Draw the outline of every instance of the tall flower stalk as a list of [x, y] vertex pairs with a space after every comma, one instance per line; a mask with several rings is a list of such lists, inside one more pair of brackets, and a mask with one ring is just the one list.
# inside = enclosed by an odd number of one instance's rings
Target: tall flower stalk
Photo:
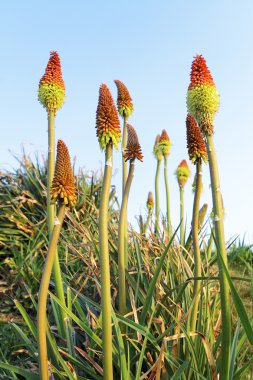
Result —
[[124, 159], [130, 163], [129, 167], [129, 171], [125, 187], [120, 213], [119, 225], [118, 240], [118, 254], [119, 276], [119, 310], [122, 315], [126, 314], [126, 293], [125, 270], [124, 247], [124, 227], [126, 223], [127, 211], [127, 206], [131, 184], [134, 175], [135, 159], [142, 161], [143, 157], [141, 149], [135, 129], [129, 124], [127, 124], [128, 138], [126, 148], [124, 154]]
[[117, 110], [115, 106], [110, 92], [108, 88], [105, 84], [101, 84], [99, 91], [99, 96], [98, 105], [96, 113], [96, 123], [97, 135], [101, 150], [105, 151], [105, 165], [99, 213], [99, 248], [100, 254], [101, 276], [102, 310], [102, 329], [103, 351], [103, 375], [105, 380], [113, 380], [112, 349], [112, 333], [110, 279], [109, 247], [108, 246], [108, 211], [109, 197], [112, 173], [113, 155], [113, 145], [117, 148], [120, 141], [121, 133]]
[[[63, 105], [65, 97], [65, 85], [62, 76], [60, 60], [58, 53], [56, 51], [52, 51], [44, 74], [40, 80], [38, 92], [38, 98], [40, 102], [46, 109], [48, 117], [48, 149], [47, 172], [47, 220], [49, 239], [52, 233], [54, 225], [55, 207], [50, 201], [50, 190], [54, 174], [55, 156], [55, 117], [57, 112]], [[59, 262], [58, 253], [56, 252], [54, 261], [53, 270], [57, 297], [62, 301], [60, 302], [65, 303], [64, 292], [62, 284], [62, 279], [60, 266]], [[61, 333], [64, 337], [64, 320], [65, 314], [61, 309], [61, 315], [62, 317], [60, 321]]]
[[148, 216], [143, 229], [143, 235], [146, 235], [147, 229], [149, 225], [152, 215], [154, 207], [154, 201], [152, 192], [149, 192], [146, 204], [148, 212]]
[[175, 175], [176, 175], [179, 187], [180, 195], [180, 243], [183, 247], [185, 243], [185, 222], [184, 201], [184, 187], [190, 175], [190, 170], [186, 161], [187, 160], [183, 160], [179, 165], [176, 170]]
[[[211, 74], [202, 55], [197, 55], [194, 59], [192, 64], [190, 77], [191, 81], [188, 89], [187, 100], [188, 111], [197, 121], [205, 137], [207, 147], [212, 193], [214, 216], [215, 237], [217, 244], [217, 249], [227, 267], [227, 256], [225, 242], [222, 199], [221, 195], [217, 159], [213, 140], [214, 120], [215, 115], [219, 108], [219, 96]], [[229, 379], [229, 374], [231, 343], [231, 329], [229, 291], [229, 285], [218, 256], [221, 301], [222, 321], [222, 333], [220, 363], [220, 379], [225, 380]]]
[[159, 190], [159, 179], [160, 173], [161, 161], [163, 157], [162, 152], [161, 152], [159, 143], [160, 141], [160, 137], [159, 133], [156, 137], [156, 138], [153, 150], [154, 155], [157, 161], [156, 173], [155, 178], [155, 234], [158, 235], [159, 233], [159, 219], [160, 209]]
[[186, 120], [187, 140], [187, 145], [189, 157], [192, 163], [196, 165], [195, 183], [194, 202], [193, 206], [192, 225], [192, 237], [194, 257], [194, 278], [193, 299], [193, 303], [191, 312], [190, 323], [190, 330], [194, 331], [196, 327], [196, 323], [198, 310], [199, 300], [199, 296], [201, 285], [201, 281], [196, 278], [201, 277], [201, 260], [199, 242], [198, 236], [199, 228], [199, 218], [200, 200], [202, 189], [202, 161], [207, 162], [208, 160], [207, 154], [206, 147], [202, 134], [196, 123], [195, 119], [190, 115], [188, 115]]
[[167, 229], [168, 237], [170, 238], [172, 234], [171, 218], [170, 205], [170, 194], [168, 176], [168, 157], [170, 153], [171, 147], [171, 143], [168, 135], [166, 131], [167, 130], [163, 130], [159, 140], [159, 144], [160, 150], [164, 158], [164, 175], [166, 194], [166, 200], [167, 220]]
[[[124, 83], [119, 80], [115, 80], [115, 85], [116, 83], [118, 93], [117, 98], [117, 105], [118, 111], [120, 115], [123, 119], [123, 125], [122, 142], [121, 146], [122, 154], [122, 200], [124, 195], [125, 187], [127, 179], [128, 165], [124, 157], [124, 152], [126, 148], [127, 140], [127, 123], [128, 119], [132, 114], [134, 109], [132, 99], [128, 90]], [[124, 234], [125, 266], [128, 267], [128, 247], [127, 224], [127, 215], [125, 219]]]
[[57, 250], [57, 245], [61, 229], [65, 214], [65, 208], [73, 206], [76, 202], [76, 194], [71, 164], [68, 149], [62, 140], [58, 140], [55, 173], [50, 192], [52, 203], [59, 202], [59, 210], [56, 218], [54, 222], [54, 225], [50, 240], [48, 252], [44, 268], [39, 291], [37, 325], [38, 337], [39, 357], [40, 380], [49, 380], [48, 361], [46, 338], [47, 323], [46, 312], [46, 308], [48, 291], [51, 274], [54, 261]]

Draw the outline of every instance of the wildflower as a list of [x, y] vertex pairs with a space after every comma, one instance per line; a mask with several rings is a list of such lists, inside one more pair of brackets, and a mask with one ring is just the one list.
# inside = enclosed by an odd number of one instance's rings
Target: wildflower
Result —
[[187, 160], [183, 160], [179, 165], [176, 170], [175, 174], [177, 177], [178, 183], [180, 188], [183, 188], [185, 185], [190, 175], [190, 170], [186, 161]]
[[56, 161], [55, 172], [51, 188], [51, 200], [53, 204], [58, 200], [63, 203], [70, 206], [74, 206], [76, 202], [76, 191], [74, 183], [74, 179], [71, 164], [71, 162], [67, 146], [65, 144], [62, 140], [58, 140]]
[[191, 80], [190, 84], [188, 88], [187, 98], [187, 102], [188, 112], [195, 118], [204, 134], [213, 135], [213, 123], [214, 117], [219, 108], [219, 95], [212, 77], [205, 60], [202, 55], [197, 55], [194, 59], [191, 68], [191, 72], [190, 76]]
[[187, 145], [189, 157], [193, 164], [196, 164], [198, 160], [199, 160], [203, 159], [204, 163], [208, 161], [208, 157], [205, 144], [202, 133], [198, 127], [197, 123], [193, 117], [189, 114], [188, 113], [186, 121], [187, 139]]
[[161, 161], [163, 157], [163, 152], [162, 154], [161, 148], [159, 143], [160, 141], [160, 137], [162, 137], [158, 134], [156, 137], [155, 143], [154, 145], [153, 152], [155, 156], [158, 161]]
[[165, 129], [162, 132], [162, 133], [159, 140], [159, 147], [164, 157], [168, 157], [168, 156], [170, 153], [171, 146], [171, 142], [169, 137]]
[[101, 149], [104, 151], [108, 143], [112, 142], [115, 147], [118, 148], [118, 144], [120, 140], [121, 135], [120, 124], [117, 111], [111, 93], [106, 84], [101, 84], [99, 91], [99, 97], [97, 109], [96, 114], [96, 123], [97, 135]]
[[40, 80], [39, 85], [38, 94], [38, 98], [41, 104], [46, 108], [48, 113], [52, 112], [56, 113], [62, 106], [64, 102], [65, 96], [65, 85], [62, 76], [60, 60], [58, 53], [55, 51], [51, 51], [49, 60], [46, 68], [45, 73]]
[[152, 210], [154, 207], [154, 201], [152, 192], [149, 192], [148, 195], [147, 203], [146, 203], [148, 210]]
[[132, 114], [134, 109], [132, 99], [126, 86], [119, 80], [116, 80], [114, 81], [117, 87], [118, 93], [117, 101], [118, 111], [121, 116], [125, 118], [128, 118]]
[[126, 147], [125, 151], [124, 156], [125, 161], [129, 160], [133, 160], [137, 158], [138, 160], [143, 161], [143, 157], [141, 149], [135, 129], [129, 124], [127, 124], [128, 138]]

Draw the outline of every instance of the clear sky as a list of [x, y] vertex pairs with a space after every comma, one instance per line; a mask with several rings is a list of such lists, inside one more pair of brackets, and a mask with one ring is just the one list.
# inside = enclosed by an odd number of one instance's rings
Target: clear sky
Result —
[[[1, 57], [0, 64], [0, 101], [1, 109], [0, 168], [10, 169], [18, 165], [10, 152], [21, 155], [21, 145], [33, 157], [35, 151], [47, 155], [47, 121], [46, 112], [37, 99], [38, 83], [45, 70], [51, 50], [57, 50], [60, 56], [66, 88], [66, 101], [56, 118], [56, 138], [62, 138], [69, 148], [71, 157], [77, 156], [76, 166], [88, 171], [99, 170], [104, 161], [104, 154], [100, 151], [95, 130], [95, 117], [100, 83], [107, 83], [115, 100], [117, 95], [114, 79], [119, 79], [126, 85], [133, 99], [135, 111], [129, 121], [137, 131], [144, 156], [144, 163], [136, 163], [136, 171], [129, 202], [129, 220], [134, 222], [136, 214], [145, 214], [147, 193], [154, 190], [154, 180], [156, 165], [152, 152], [156, 135], [165, 128], [173, 144], [169, 160], [169, 172], [171, 196], [172, 223], [174, 228], [179, 224], [179, 197], [178, 186], [174, 174], [176, 168], [183, 158], [189, 162], [186, 146], [185, 120], [186, 116], [186, 98], [191, 62], [196, 54], [203, 54], [211, 71], [221, 98], [220, 110], [215, 119], [215, 143], [218, 157], [221, 187], [226, 211], [225, 230], [227, 240], [238, 234], [249, 242], [253, 243], [253, 177], [252, 173], [253, 155], [253, 43], [253, 0], [179, 0], [175, 1], [145, 0], [73, 0], [15, 1], [1, 1], [0, 24]], [[190, 163], [192, 176], [185, 188], [185, 196], [188, 230], [192, 212], [193, 193], [191, 189], [195, 167]], [[119, 152], [114, 154], [114, 169], [113, 184], [116, 184], [119, 197], [121, 193], [121, 161]], [[204, 170], [204, 190], [201, 203], [207, 202], [212, 211], [209, 174], [207, 166]], [[161, 170], [160, 186], [161, 190], [161, 210], [166, 212], [163, 174]]]

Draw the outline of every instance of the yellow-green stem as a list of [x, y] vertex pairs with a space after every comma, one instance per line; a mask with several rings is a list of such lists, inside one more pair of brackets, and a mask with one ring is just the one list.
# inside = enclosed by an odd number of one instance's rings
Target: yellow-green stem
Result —
[[199, 226], [199, 209], [200, 201], [202, 186], [202, 165], [201, 160], [198, 160], [196, 164], [196, 188], [195, 192], [193, 208], [192, 225], [193, 252], [194, 252], [194, 274], [195, 280], [194, 278], [193, 298], [193, 302], [191, 314], [190, 325], [190, 330], [195, 332], [199, 300], [199, 295], [201, 284], [200, 280], [195, 279], [201, 276], [201, 260], [199, 242], [198, 236]]
[[168, 176], [167, 158], [168, 157], [164, 157], [164, 174], [166, 193], [166, 198], [167, 216], [167, 227], [168, 237], [170, 240], [172, 233], [171, 223], [170, 208], [170, 194]]
[[[55, 158], [55, 124], [54, 126], [55, 118], [55, 114], [51, 111], [48, 115], [48, 164], [47, 187], [47, 220], [48, 226], [49, 240], [54, 226], [55, 209], [55, 205], [51, 204], [51, 199], [50, 192], [51, 186], [53, 179], [54, 174]], [[55, 283], [56, 291], [57, 296], [64, 305], [65, 303], [63, 285], [60, 266], [59, 261], [58, 253], [56, 250], [55, 258], [53, 266], [53, 274]], [[60, 323], [60, 334], [65, 338], [65, 331], [64, 318], [66, 317], [66, 313], [61, 309], [60, 310], [61, 319], [59, 319]]]
[[180, 224], [180, 243], [183, 247], [184, 246], [185, 240], [185, 230], [184, 213], [184, 187], [180, 186]]
[[[212, 135], [206, 135], [207, 148], [208, 154], [210, 174], [212, 191], [214, 218], [215, 237], [218, 251], [219, 251], [226, 266], [227, 266], [227, 255], [226, 251], [223, 218], [223, 207], [221, 195], [217, 162], [216, 154]], [[221, 303], [222, 321], [222, 334], [220, 360], [220, 379], [224, 380], [228, 380], [229, 376], [230, 357], [231, 345], [231, 317], [230, 310], [229, 289], [229, 285], [225, 274], [222, 269], [222, 266], [218, 258]]]
[[148, 215], [145, 225], [144, 223], [143, 234], [145, 236], [150, 222], [152, 215], [152, 209], [149, 209], [148, 211]]
[[[124, 193], [124, 189], [126, 184], [127, 178], [128, 164], [125, 160], [124, 158], [124, 154], [127, 142], [127, 128], [126, 126], [128, 117], [124, 116], [122, 143], [122, 172], [123, 170], [122, 177], [122, 198], [123, 200]], [[124, 248], [125, 254], [124, 252], [125, 258], [125, 266], [127, 269], [128, 265], [128, 234], [127, 221], [127, 217], [126, 215], [124, 230]]]
[[[204, 220], [204, 219], [206, 215], [208, 205], [205, 203], [199, 211], [198, 220], [199, 218], [199, 223], [198, 230], [200, 231], [202, 227]], [[192, 228], [187, 239], [185, 246], [186, 251], [190, 252], [192, 244]]]
[[102, 307], [102, 329], [103, 351], [103, 375], [104, 380], [113, 380], [112, 350], [112, 331], [111, 308], [110, 276], [109, 248], [108, 245], [108, 206], [112, 172], [112, 151], [113, 153], [112, 142], [106, 145], [105, 160], [105, 169], [104, 173], [101, 198], [99, 214], [99, 246], [100, 254], [101, 276]]
[[61, 205], [58, 212], [57, 221], [53, 229], [50, 240], [48, 252], [43, 272], [39, 293], [38, 306], [37, 322], [38, 338], [39, 356], [39, 360], [40, 380], [49, 380], [48, 361], [47, 349], [46, 338], [46, 330], [47, 326], [46, 311], [47, 298], [50, 279], [53, 265], [57, 248], [57, 245], [63, 221], [65, 214], [65, 205]]
[[126, 294], [125, 273], [125, 263], [124, 248], [125, 250], [124, 243], [124, 227], [126, 223], [127, 213], [127, 206], [130, 189], [134, 173], [134, 160], [131, 160], [129, 168], [129, 172], [126, 183], [120, 213], [119, 225], [118, 240], [118, 255], [119, 277], [119, 310], [121, 315], [126, 314]]
[[159, 235], [159, 215], [160, 211], [159, 198], [159, 178], [160, 172], [161, 160], [157, 160], [157, 165], [155, 179], [155, 234]]

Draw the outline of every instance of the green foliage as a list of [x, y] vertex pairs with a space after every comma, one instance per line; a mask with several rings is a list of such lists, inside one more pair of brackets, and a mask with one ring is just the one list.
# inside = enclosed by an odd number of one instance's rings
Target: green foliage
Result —
[[[109, 220], [109, 246], [111, 281], [113, 337], [112, 342], [114, 379], [215, 379], [220, 367], [220, 343], [222, 330], [220, 320], [220, 300], [216, 249], [211, 254], [204, 229], [200, 234], [202, 269], [199, 307], [196, 332], [190, 331], [188, 317], [192, 306], [193, 276], [194, 267], [191, 246], [186, 250], [179, 245], [175, 233], [171, 240], [165, 243], [163, 234], [154, 234], [152, 220], [146, 236], [137, 232], [129, 227], [128, 234], [129, 256], [129, 269], [126, 273], [127, 315], [119, 316], [118, 289], [118, 265], [117, 248], [119, 211], [115, 191], [112, 187], [110, 195]], [[12, 173], [1, 173], [0, 186], [0, 270], [2, 293], [0, 304], [12, 308], [1, 314], [0, 339], [0, 374], [10, 379], [38, 379], [38, 365], [36, 331], [37, 293], [48, 244], [46, 224], [46, 166], [37, 159], [35, 163], [25, 156], [20, 160], [20, 168]], [[78, 191], [78, 201], [75, 209], [67, 214], [59, 244], [59, 253], [66, 299], [66, 307], [55, 295], [55, 285], [51, 279], [48, 307], [48, 325], [47, 338], [51, 371], [55, 379], [103, 379], [101, 295], [101, 275], [99, 255], [98, 213], [100, 201], [102, 178], [79, 171], [76, 180]], [[233, 286], [234, 279], [227, 273], [235, 304], [233, 315], [233, 335], [231, 351], [230, 379], [247, 379], [250, 372], [252, 352], [247, 337], [252, 327], [252, 320], [246, 318], [243, 302], [239, 301], [237, 286]], [[244, 255], [242, 245], [230, 247], [229, 256], [231, 264], [239, 262], [243, 265], [252, 248], [247, 249]], [[67, 339], [63, 339], [59, 333], [59, 306], [66, 313]], [[237, 280], [244, 285], [250, 284], [250, 279], [236, 272]], [[14, 320], [7, 324], [7, 316]], [[241, 319], [238, 323], [238, 313]]]

